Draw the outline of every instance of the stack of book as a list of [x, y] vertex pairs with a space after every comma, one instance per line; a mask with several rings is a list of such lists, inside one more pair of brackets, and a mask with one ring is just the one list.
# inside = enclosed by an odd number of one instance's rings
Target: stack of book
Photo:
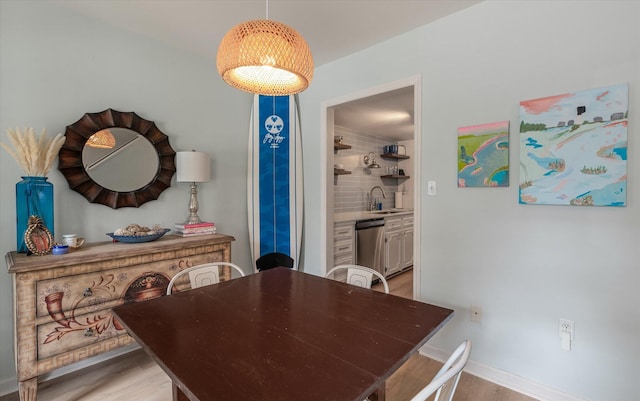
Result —
[[176, 223], [174, 227], [174, 234], [181, 236], [192, 236], [214, 234], [216, 233], [215, 223], [204, 222], [199, 223], [195, 223], [191, 224], [183, 223]]

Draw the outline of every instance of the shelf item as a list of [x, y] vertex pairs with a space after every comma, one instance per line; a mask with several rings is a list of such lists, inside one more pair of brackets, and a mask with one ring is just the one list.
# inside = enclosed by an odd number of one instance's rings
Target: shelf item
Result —
[[338, 169], [334, 168], [334, 175], [345, 175], [352, 174], [352, 172], [347, 170], [342, 169]]
[[394, 153], [384, 153], [380, 155], [380, 156], [385, 159], [389, 159], [400, 160], [409, 159], [410, 157], [406, 155], [402, 155]]
[[396, 175], [382, 175], [381, 178], [387, 178], [402, 179], [406, 179], [410, 178], [410, 176], [404, 175], [400, 175], [394, 174]]
[[334, 142], [334, 150], [340, 150], [351, 149], [352, 147], [353, 146], [345, 144], [338, 142]]

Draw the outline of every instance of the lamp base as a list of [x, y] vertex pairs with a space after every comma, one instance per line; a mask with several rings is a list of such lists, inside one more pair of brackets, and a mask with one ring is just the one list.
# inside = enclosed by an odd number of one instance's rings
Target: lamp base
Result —
[[202, 222], [202, 221], [196, 213], [196, 215], [192, 215], [190, 214], [186, 221], [182, 224], [188, 225], [189, 224], [198, 224]]
[[202, 222], [197, 213], [199, 206], [197, 196], [197, 186], [195, 182], [191, 182], [190, 193], [189, 210], [190, 214], [184, 224], [198, 224]]

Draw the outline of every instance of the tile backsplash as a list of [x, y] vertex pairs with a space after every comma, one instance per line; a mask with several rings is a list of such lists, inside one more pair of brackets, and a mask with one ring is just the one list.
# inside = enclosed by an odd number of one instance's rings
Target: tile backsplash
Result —
[[[379, 190], [374, 190], [373, 197], [381, 200], [383, 209], [394, 208], [394, 192], [404, 190], [402, 180], [379, 178], [387, 173], [387, 167], [397, 167], [397, 161], [382, 159], [379, 155], [383, 153], [383, 146], [397, 144], [398, 142], [388, 138], [367, 136], [341, 126], [335, 126], [334, 136], [342, 136], [342, 143], [350, 145], [351, 149], [333, 151], [334, 164], [344, 164], [344, 169], [352, 172], [347, 175], [334, 175], [334, 213], [361, 211], [366, 210], [369, 203], [369, 192], [376, 184], [384, 189], [387, 198], [383, 198]], [[382, 168], [376, 169], [367, 169], [363, 160], [363, 156], [373, 151], [377, 163]]]

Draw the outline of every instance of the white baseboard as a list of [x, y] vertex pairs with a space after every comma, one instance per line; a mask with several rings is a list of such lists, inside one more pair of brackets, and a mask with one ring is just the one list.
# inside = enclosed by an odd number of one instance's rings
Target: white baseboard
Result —
[[[579, 397], [545, 386], [540, 383], [488, 366], [469, 360], [464, 370], [466, 372], [473, 375], [541, 401], [588, 401]], [[451, 353], [426, 343], [420, 350], [420, 354], [443, 363]]]
[[16, 392], [17, 392], [17, 385], [15, 377], [13, 378], [8, 378], [1, 381], [0, 382], [0, 397]]

